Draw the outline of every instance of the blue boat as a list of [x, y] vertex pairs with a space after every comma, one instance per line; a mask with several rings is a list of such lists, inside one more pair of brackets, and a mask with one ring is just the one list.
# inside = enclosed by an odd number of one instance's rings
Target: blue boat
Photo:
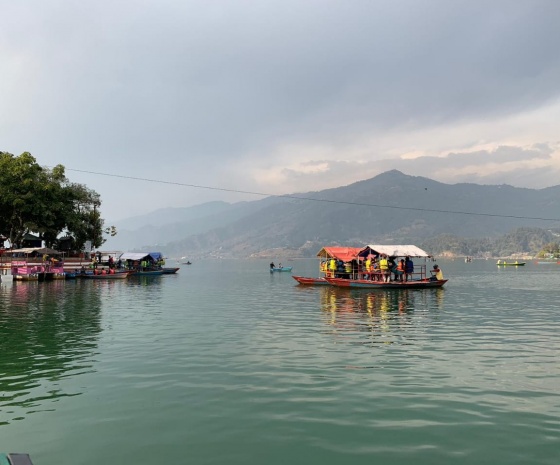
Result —
[[289, 267], [278, 267], [270, 268], [270, 271], [271, 273], [276, 272], [290, 272], [292, 271], [292, 267], [291, 266]]

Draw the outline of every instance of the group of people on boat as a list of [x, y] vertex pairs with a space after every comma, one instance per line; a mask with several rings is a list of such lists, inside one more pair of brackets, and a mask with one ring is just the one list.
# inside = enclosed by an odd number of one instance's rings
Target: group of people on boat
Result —
[[[415, 268], [414, 263], [410, 256], [400, 258], [383, 254], [376, 256], [369, 256], [364, 260], [354, 259], [345, 262], [339, 259], [332, 258], [321, 261], [321, 271], [326, 277], [367, 280], [382, 282], [407, 282], [413, 280], [415, 274], [420, 275], [424, 273], [415, 273]], [[436, 263], [430, 271], [430, 279], [435, 280], [443, 280], [443, 274]]]

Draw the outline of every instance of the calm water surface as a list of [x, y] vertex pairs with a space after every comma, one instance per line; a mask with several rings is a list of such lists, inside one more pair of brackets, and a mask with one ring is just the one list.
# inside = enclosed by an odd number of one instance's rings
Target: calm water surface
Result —
[[[76, 281], [14, 284], [4, 276], [0, 288], [0, 452], [29, 452], [36, 465], [69, 465], [182, 463], [203, 464], [405, 464], [560, 464], [560, 266], [527, 264], [524, 268], [499, 268], [492, 262], [439, 261], [449, 281], [444, 289], [397, 291], [342, 290], [298, 286], [289, 273], [268, 273], [268, 261], [205, 261], [182, 267], [177, 275], [128, 279], [121, 282]], [[292, 274], [317, 275], [316, 260], [294, 260]]]

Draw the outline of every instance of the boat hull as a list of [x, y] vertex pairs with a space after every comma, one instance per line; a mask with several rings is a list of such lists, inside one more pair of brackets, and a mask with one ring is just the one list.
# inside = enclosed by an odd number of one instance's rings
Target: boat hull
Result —
[[525, 266], [525, 263], [523, 262], [521, 263], [501, 263], [496, 265], [499, 266], [515, 266], [513, 267], [521, 266]]
[[326, 286], [330, 285], [326, 279], [324, 278], [313, 278], [311, 277], [295, 276], [296, 275], [292, 276], [299, 284], [306, 285], [313, 285]]
[[128, 277], [128, 273], [124, 272], [120, 272], [122, 273], [108, 274], [86, 274], [82, 275], [82, 278], [89, 279], [101, 279], [105, 280], [110, 279], [108, 280], [117, 279], [125, 279]]
[[158, 276], [163, 275], [163, 270], [156, 270], [152, 271], [133, 271], [129, 273], [127, 273], [131, 276]]
[[175, 268], [162, 268], [163, 274], [173, 274], [177, 273], [177, 271], [181, 268], [177, 267]]
[[363, 280], [357, 280], [341, 278], [325, 278], [329, 284], [338, 287], [373, 289], [412, 289], [435, 288], [440, 288], [449, 280], [430, 280], [428, 279], [404, 282], [392, 281], [394, 282], [386, 282]]

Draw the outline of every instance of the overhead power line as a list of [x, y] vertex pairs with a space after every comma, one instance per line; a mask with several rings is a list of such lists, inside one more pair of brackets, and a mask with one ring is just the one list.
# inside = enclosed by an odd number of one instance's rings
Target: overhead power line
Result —
[[260, 192], [232, 189], [169, 181], [138, 177], [76, 169], [68, 168], [64, 170], [95, 175], [149, 182], [163, 184], [227, 192], [255, 195], [265, 197], [271, 197], [310, 201], [337, 204], [379, 208], [437, 213], [441, 213], [465, 215], [528, 220], [551, 221], [560, 222], [560, 218], [547, 218], [497, 214], [460, 211], [436, 209], [413, 207], [409, 207], [353, 202], [336, 200], [320, 199], [287, 194], [272, 194]]

